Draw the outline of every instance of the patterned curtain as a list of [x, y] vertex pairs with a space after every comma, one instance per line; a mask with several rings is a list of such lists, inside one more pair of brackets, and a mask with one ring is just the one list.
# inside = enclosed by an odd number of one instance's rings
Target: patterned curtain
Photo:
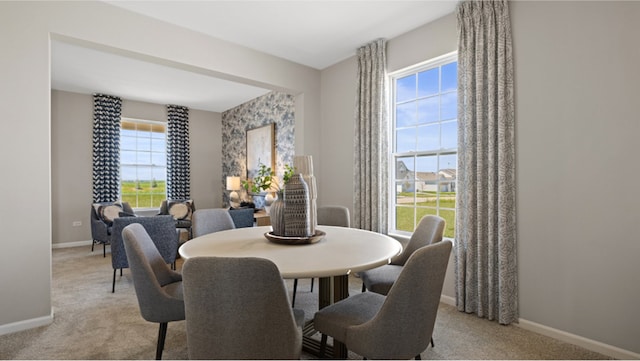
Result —
[[388, 123], [386, 109], [386, 40], [379, 39], [362, 47], [357, 50], [358, 73], [355, 120], [354, 167], [354, 227], [382, 233], [387, 233], [388, 213], [387, 193], [388, 183]]
[[121, 107], [122, 102], [120, 98], [112, 96], [100, 94], [94, 94], [93, 150], [93, 199], [94, 203], [103, 202], [114, 202], [118, 200], [120, 179], [120, 165], [119, 150]]
[[190, 156], [188, 108], [183, 106], [167, 105], [168, 113], [167, 152], [167, 199], [172, 200], [183, 200], [190, 199]]
[[456, 293], [458, 309], [504, 324], [516, 321], [518, 317], [516, 250], [514, 107], [513, 92], [513, 65], [510, 22], [507, 1], [474, 1], [462, 1], [457, 7], [459, 45], [458, 114], [458, 145], [459, 153], [456, 240]]

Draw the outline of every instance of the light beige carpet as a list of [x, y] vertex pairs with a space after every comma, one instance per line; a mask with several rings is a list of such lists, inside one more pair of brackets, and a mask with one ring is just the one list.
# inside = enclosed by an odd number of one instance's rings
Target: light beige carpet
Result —
[[[112, 272], [110, 255], [103, 259], [101, 247], [92, 253], [89, 246], [53, 250], [53, 292], [54, 322], [50, 325], [7, 335], [0, 336], [0, 359], [154, 359], [158, 325], [144, 321], [140, 315], [130, 273], [125, 269], [123, 277], [117, 276], [115, 293], [111, 293]], [[441, 304], [434, 333], [435, 348], [430, 347], [422, 353], [422, 359], [605, 359], [605, 356], [512, 326], [505, 326], [470, 315], [458, 312], [453, 306]], [[163, 359], [187, 359], [185, 321], [169, 323]], [[305, 309], [307, 318], [312, 318], [317, 306], [317, 290], [309, 291], [310, 279], [300, 279], [295, 307]], [[350, 282], [351, 293], [360, 292], [361, 283], [354, 277]], [[302, 359], [314, 359], [313, 355], [303, 354]], [[349, 358], [362, 358], [357, 355], [350, 353]], [[287, 283], [292, 291], [292, 282]], [[182, 266], [178, 260], [178, 270]]]

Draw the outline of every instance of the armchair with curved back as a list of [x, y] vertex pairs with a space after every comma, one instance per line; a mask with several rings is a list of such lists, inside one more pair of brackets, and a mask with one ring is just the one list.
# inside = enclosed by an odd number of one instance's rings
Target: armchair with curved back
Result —
[[93, 252], [95, 244], [103, 244], [103, 257], [106, 257], [106, 245], [111, 245], [112, 233], [112, 221], [105, 221], [98, 213], [100, 208], [109, 206], [115, 203], [121, 205], [122, 212], [129, 214], [135, 214], [128, 202], [104, 202], [100, 203], [95, 203], [91, 205], [90, 218], [92, 238], [92, 244], [91, 251]]
[[[158, 215], [170, 215], [174, 216], [175, 222], [175, 228], [184, 229], [188, 232], [188, 238], [192, 238], [192, 216], [196, 209], [194, 201], [190, 199], [188, 200], [163, 200], [160, 207]], [[177, 210], [173, 212], [172, 208]]]

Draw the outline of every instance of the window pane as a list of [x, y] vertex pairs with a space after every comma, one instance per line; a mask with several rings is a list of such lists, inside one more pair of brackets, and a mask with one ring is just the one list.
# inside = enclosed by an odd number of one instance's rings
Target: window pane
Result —
[[413, 180], [414, 178], [414, 157], [401, 157], [396, 159], [396, 165], [395, 180], [402, 180], [406, 179]]
[[133, 129], [127, 129], [121, 128], [120, 132], [121, 136], [135, 137], [136, 135], [136, 131]]
[[396, 206], [396, 222], [395, 226], [397, 230], [412, 232], [415, 228], [415, 208], [410, 207]]
[[151, 139], [151, 150], [158, 152], [165, 152], [166, 150], [166, 142], [164, 138], [160, 139]]
[[446, 120], [453, 119], [457, 118], [457, 92], [453, 92], [451, 93], [443, 94], [440, 99], [441, 99], [441, 120]]
[[429, 97], [431, 98], [421, 99], [418, 103], [418, 121], [420, 124], [438, 121], [440, 113], [439, 107], [439, 97]]
[[136, 164], [136, 152], [134, 151], [121, 151], [120, 154], [120, 161], [121, 165], [132, 165]]
[[421, 151], [431, 150], [435, 150], [440, 148], [440, 124], [431, 125], [418, 127], [418, 145], [417, 149]]
[[416, 106], [416, 102], [408, 102], [410, 103], [401, 104], [396, 107], [396, 127], [405, 127], [415, 125], [417, 122]]
[[444, 92], [457, 89], [457, 62], [452, 62], [441, 67], [442, 71], [442, 87], [441, 91]]
[[125, 150], [135, 150], [136, 148], [136, 138], [134, 137], [122, 136], [121, 134], [120, 141], [120, 149]]
[[440, 210], [439, 216], [445, 219], [446, 222], [444, 234], [444, 237], [454, 238], [455, 236], [455, 210]]
[[416, 99], [416, 75], [411, 75], [406, 77], [398, 79], [396, 82], [396, 102], [402, 102], [407, 100]]
[[441, 128], [441, 149], [448, 149], [457, 148], [457, 121], [442, 123]]
[[120, 178], [124, 181], [132, 181], [136, 179], [136, 167], [134, 166], [122, 166], [121, 169], [121, 173]]
[[152, 179], [156, 179], [155, 180], [164, 182], [166, 179], [166, 168], [162, 167], [153, 167], [152, 170]]
[[438, 93], [439, 87], [439, 68], [435, 68], [422, 72], [418, 73], [418, 96], [421, 97], [431, 95]]
[[440, 179], [454, 180], [456, 179], [457, 159], [457, 154], [451, 154], [445, 155], [440, 156]]
[[137, 150], [140, 151], [150, 151], [151, 149], [151, 144], [150, 139], [147, 135], [147, 137], [139, 137], [137, 140]]
[[396, 135], [396, 152], [401, 153], [410, 151], [414, 151], [416, 148], [416, 128], [408, 128], [402, 129], [397, 130]]
[[157, 166], [166, 166], [166, 154], [164, 153], [158, 153], [155, 152], [151, 153], [151, 164]]

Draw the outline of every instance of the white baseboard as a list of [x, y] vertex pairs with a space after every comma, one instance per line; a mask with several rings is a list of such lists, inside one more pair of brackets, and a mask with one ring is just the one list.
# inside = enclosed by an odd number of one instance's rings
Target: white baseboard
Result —
[[13, 323], [2, 325], [0, 325], [0, 336], [3, 335], [17, 332], [29, 329], [48, 325], [52, 323], [54, 318], [53, 308], [50, 315], [31, 319], [20, 321]]
[[66, 248], [82, 246], [91, 246], [92, 241], [88, 239], [88, 241], [65, 242], [66, 243], [52, 243], [52, 249], [62, 248]]
[[447, 296], [443, 294], [442, 293], [440, 301], [445, 304], [450, 305], [455, 307], [456, 305], [456, 301], [454, 297]]
[[[547, 336], [558, 340], [578, 346], [591, 351], [595, 352], [617, 359], [629, 360], [632, 359], [640, 359], [640, 354], [636, 353], [597, 341], [556, 329], [540, 324], [523, 319], [519, 319], [518, 323], [513, 325], [523, 329]], [[456, 301], [454, 297], [441, 295], [441, 302], [456, 307]]]
[[563, 331], [530, 321], [519, 318], [519, 322], [516, 326], [521, 328], [527, 330], [551, 337], [558, 340], [582, 347], [591, 351], [600, 353], [607, 356], [618, 359], [623, 359], [627, 360], [632, 359], [640, 359], [640, 354], [636, 353], [597, 341]]

